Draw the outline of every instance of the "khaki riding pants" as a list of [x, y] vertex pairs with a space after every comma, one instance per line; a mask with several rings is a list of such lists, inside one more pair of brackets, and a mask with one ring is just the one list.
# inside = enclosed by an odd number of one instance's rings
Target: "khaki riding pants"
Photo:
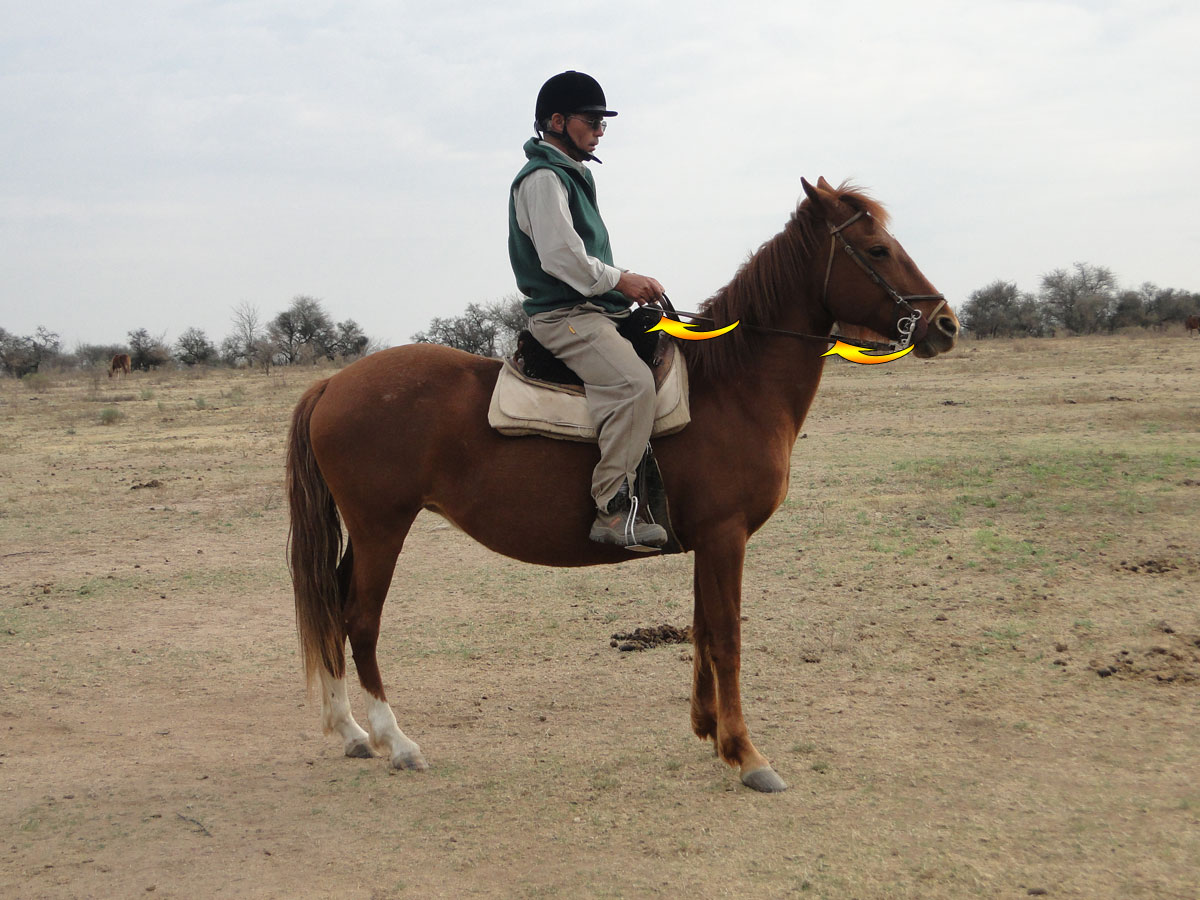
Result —
[[623, 480], [632, 482], [651, 435], [655, 411], [656, 395], [653, 373], [637, 355], [631, 343], [617, 332], [617, 322], [629, 313], [610, 314], [597, 304], [583, 303], [576, 306], [533, 315], [529, 321], [529, 330], [538, 341], [578, 375], [584, 383], [589, 412], [597, 431], [601, 458], [593, 473], [591, 492], [597, 506], [603, 509], [618, 491]]

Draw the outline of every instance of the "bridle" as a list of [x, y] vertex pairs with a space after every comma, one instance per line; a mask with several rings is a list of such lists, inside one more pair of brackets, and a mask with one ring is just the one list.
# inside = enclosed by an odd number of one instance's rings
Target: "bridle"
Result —
[[[912, 342], [922, 315], [921, 311], [912, 306], [910, 302], [933, 300], [939, 301], [928, 317], [931, 324], [947, 302], [943, 294], [905, 295], [899, 293], [842, 234], [847, 227], [868, 214], [861, 209], [839, 226], [828, 225], [831, 238], [829, 259], [827, 265], [821, 300], [822, 307], [837, 321], [838, 317], [827, 305], [827, 294], [837, 243], [841, 244], [846, 253], [870, 279], [887, 293], [902, 314], [896, 324], [900, 342], [878, 342], [835, 334], [825, 335], [814, 335], [743, 323], [742, 328], [758, 332], [792, 337], [830, 344], [840, 342], [865, 349], [894, 351], [906, 349]], [[684, 311], [676, 311], [664, 293], [662, 300], [664, 315], [677, 320], [679, 315], [716, 324], [712, 318]]]
[[861, 209], [839, 226], [829, 225], [831, 239], [829, 256], [822, 293], [821, 304], [835, 319], [839, 318], [829, 310], [827, 303], [828, 288], [836, 250], [836, 244], [840, 243], [848, 256], [873, 282], [886, 292], [896, 305], [901, 314], [896, 323], [900, 344], [896, 349], [905, 349], [911, 344], [918, 325], [922, 318], [922, 312], [911, 305], [912, 301], [938, 300], [938, 304], [929, 315], [930, 324], [947, 303], [943, 294], [915, 295], [902, 295], [881, 275], [874, 269], [860, 251], [851, 244], [842, 232], [856, 221], [868, 215]]

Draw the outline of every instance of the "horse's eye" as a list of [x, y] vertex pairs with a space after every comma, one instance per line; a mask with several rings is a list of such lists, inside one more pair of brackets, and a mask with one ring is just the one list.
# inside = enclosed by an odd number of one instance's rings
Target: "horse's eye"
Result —
[[872, 247], [868, 250], [868, 254], [873, 258], [878, 259], [883, 259], [889, 256], [889, 252], [888, 248], [882, 245], [877, 245]]

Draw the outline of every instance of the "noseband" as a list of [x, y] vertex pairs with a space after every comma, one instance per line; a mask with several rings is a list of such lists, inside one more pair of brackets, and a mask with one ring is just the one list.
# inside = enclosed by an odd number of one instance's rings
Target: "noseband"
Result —
[[839, 226], [828, 225], [831, 237], [830, 248], [821, 302], [828, 312], [827, 297], [829, 282], [835, 255], [836, 244], [840, 243], [843, 249], [850, 258], [873, 282], [886, 292], [896, 305], [901, 314], [895, 324], [900, 341], [899, 349], [904, 349], [910, 345], [922, 316], [922, 312], [911, 305], [912, 301], [938, 300], [938, 304], [929, 315], [930, 324], [947, 303], [943, 294], [921, 295], [902, 295], [881, 275], [871, 266], [869, 262], [846, 238], [842, 231], [859, 219], [868, 215], [865, 211], [860, 210]]

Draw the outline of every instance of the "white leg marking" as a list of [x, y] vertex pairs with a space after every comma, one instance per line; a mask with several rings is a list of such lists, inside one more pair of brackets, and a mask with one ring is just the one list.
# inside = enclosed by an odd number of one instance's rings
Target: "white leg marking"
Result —
[[322, 723], [325, 733], [335, 732], [342, 738], [346, 755], [360, 757], [369, 756], [369, 735], [358, 724], [352, 716], [345, 679], [337, 679], [323, 669], [320, 674], [322, 695]]
[[389, 757], [392, 765], [398, 769], [407, 769], [424, 770], [428, 768], [419, 746], [401, 731], [390, 705], [368, 694], [368, 721], [371, 733], [371, 745], [381, 753]]

